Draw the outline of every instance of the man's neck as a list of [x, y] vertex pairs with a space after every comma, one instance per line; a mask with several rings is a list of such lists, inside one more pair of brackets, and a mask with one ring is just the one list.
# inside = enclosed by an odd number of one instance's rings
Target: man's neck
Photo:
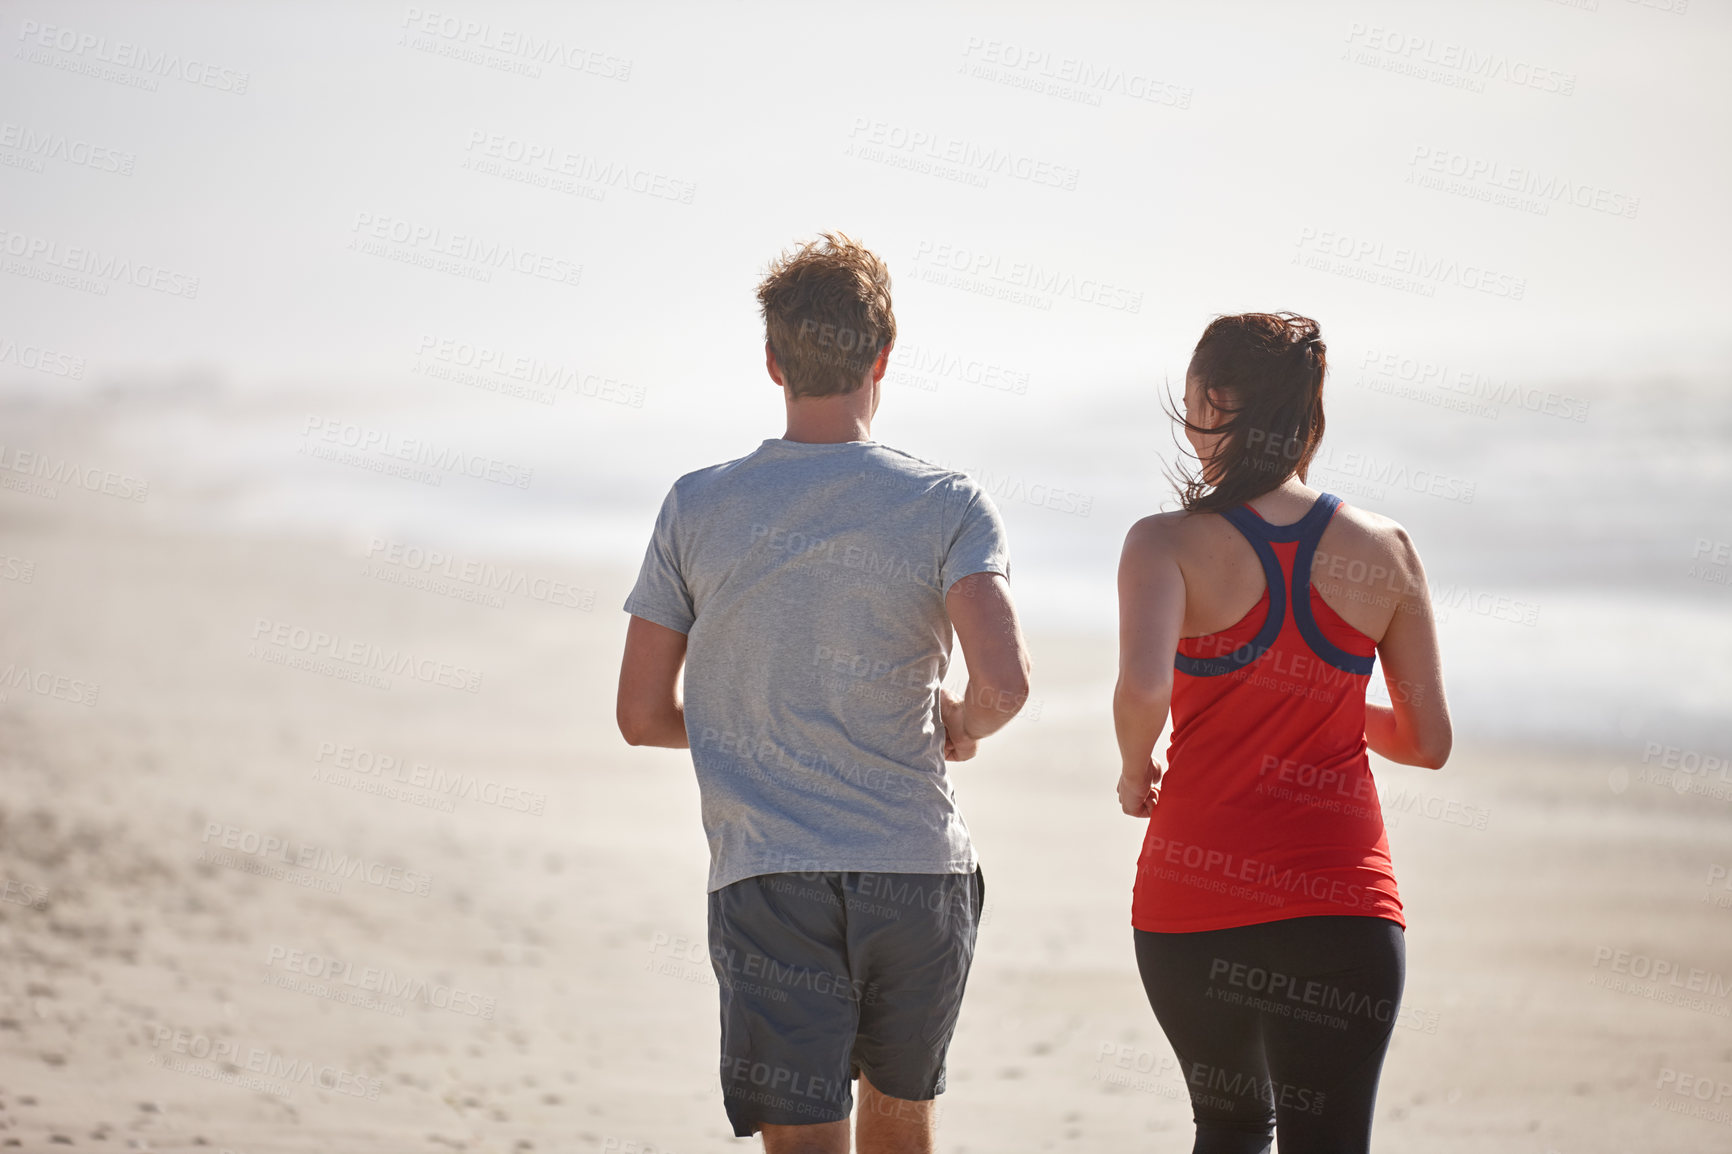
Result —
[[787, 403], [787, 425], [782, 439], [804, 443], [841, 443], [871, 440], [871, 416], [862, 410], [851, 396], [805, 398]]

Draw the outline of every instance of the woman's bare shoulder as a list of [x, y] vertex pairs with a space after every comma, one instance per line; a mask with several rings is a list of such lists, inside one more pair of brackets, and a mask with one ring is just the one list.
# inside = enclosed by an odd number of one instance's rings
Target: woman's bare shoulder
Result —
[[1393, 518], [1361, 507], [1343, 503], [1337, 510], [1330, 526], [1341, 550], [1385, 558], [1400, 563], [1417, 559], [1417, 551], [1407, 529]]
[[1135, 522], [1127, 532], [1126, 547], [1175, 548], [1211, 521], [1218, 522], [1220, 518], [1207, 514], [1192, 513], [1181, 509], [1148, 515]]

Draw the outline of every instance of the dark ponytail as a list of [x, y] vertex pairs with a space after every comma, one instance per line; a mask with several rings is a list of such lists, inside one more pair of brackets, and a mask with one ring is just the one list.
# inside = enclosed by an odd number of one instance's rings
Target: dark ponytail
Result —
[[1195, 475], [1181, 474], [1178, 485], [1183, 509], [1192, 512], [1215, 512], [1241, 504], [1276, 487], [1296, 473], [1303, 480], [1326, 428], [1321, 396], [1326, 368], [1326, 350], [1316, 321], [1290, 312], [1220, 316], [1210, 323], [1195, 348], [1190, 368], [1222, 419], [1215, 427], [1197, 424], [1174, 412], [1173, 417], [1198, 434], [1224, 434], [1215, 447], [1213, 484], [1205, 479], [1206, 469], [1201, 467]]

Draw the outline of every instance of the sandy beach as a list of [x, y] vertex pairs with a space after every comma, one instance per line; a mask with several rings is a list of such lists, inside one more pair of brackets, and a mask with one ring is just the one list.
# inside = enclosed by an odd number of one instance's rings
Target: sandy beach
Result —
[[[372, 539], [199, 531], [171, 514], [199, 496], [165, 464], [146, 503], [75, 490], [0, 493], [4, 794], [0, 801], [0, 1144], [23, 1148], [239, 1151], [602, 1151], [668, 1154], [752, 1148], [729, 1137], [716, 1080], [716, 991], [703, 941], [705, 856], [687, 755], [625, 747], [611, 719], [628, 572], [580, 569], [532, 557], [465, 557], [524, 577], [483, 597], [457, 564], [446, 579]], [[1714, 1100], [1727, 1059], [1732, 890], [1724, 889], [1727, 800], [1704, 779], [1596, 751], [1466, 747], [1440, 773], [1376, 764], [1409, 922], [1409, 984], [1378, 1101], [1378, 1148], [1525, 1154], [1727, 1149], [1729, 1101]], [[1181, 1079], [1136, 979], [1128, 925], [1129, 886], [1142, 826], [1116, 812], [1109, 710], [1113, 639], [1034, 633], [1036, 695], [1024, 717], [953, 773], [988, 875], [988, 914], [941, 1105], [944, 1151], [1188, 1150], [1190, 1128]], [[18, 446], [105, 460], [104, 419], [13, 411]], [[373, 646], [413, 656], [395, 673], [361, 669], [343, 655]]]
[[[944, 1154], [1185, 1153], [1194, 1137], [1186, 1085], [1137, 977], [1129, 915], [1143, 828], [1115, 800], [1116, 569], [1128, 526], [1177, 504], [1192, 445], [1177, 425], [1199, 340], [1220, 316], [1278, 311], [1307, 317], [1302, 371], [1280, 360], [1281, 412], [1328, 412], [1305, 482], [1401, 524], [1424, 556], [1454, 726], [1454, 754], [1438, 773], [1371, 759], [1406, 914], [1406, 989], [1380, 1086], [1373, 1148], [1389, 1154], [1725, 1154], [1732, 1145], [1732, 286], [1711, 254], [1729, 252], [1732, 6], [1682, 0], [860, 6], [570, 3], [116, 4], [66, 0], [11, 6], [0, 78], [0, 961], [0, 1152], [153, 1151], [223, 1154], [702, 1154], [763, 1148], [734, 1138], [720, 1099], [718, 992], [705, 937], [708, 854], [689, 754], [625, 745], [614, 720], [627, 594], [670, 484], [791, 431], [768, 366], [761, 280], [778, 255], [825, 231], [847, 233], [891, 270], [895, 324], [820, 324], [844, 359], [890, 342], [870, 438], [975, 480], [1002, 516], [1034, 681], [1025, 712], [951, 774], [987, 880], [984, 919], [938, 1113]], [[1257, 451], [1298, 466], [1283, 417]], [[1402, 594], [1382, 564], [1354, 595]]]

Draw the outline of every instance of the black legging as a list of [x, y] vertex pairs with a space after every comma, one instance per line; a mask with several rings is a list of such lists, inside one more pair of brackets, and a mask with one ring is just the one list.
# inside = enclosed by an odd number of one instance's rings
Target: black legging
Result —
[[1190, 1094], [1197, 1131], [1193, 1154], [1268, 1154], [1277, 1127], [1283, 1154], [1361, 1154], [1368, 1152], [1377, 1084], [1400, 1004], [1405, 972], [1405, 945], [1402, 927], [1387, 919], [1363, 916], [1310, 916], [1219, 930], [1183, 933], [1134, 932], [1138, 966], [1151, 1005], [1176, 1054]]

